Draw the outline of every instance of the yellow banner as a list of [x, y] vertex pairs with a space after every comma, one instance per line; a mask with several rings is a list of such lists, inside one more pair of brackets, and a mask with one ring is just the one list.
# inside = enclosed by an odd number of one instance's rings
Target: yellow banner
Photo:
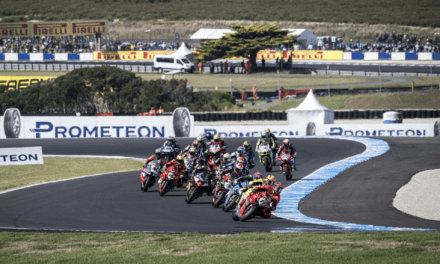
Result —
[[8, 89], [14, 89], [14, 90], [26, 88], [32, 84], [36, 84], [39, 82], [50, 79], [54, 79], [57, 77], [51, 76], [0, 76], [0, 86], [2, 85], [6, 85]]
[[342, 60], [343, 58], [343, 51], [318, 51], [305, 50], [301, 51], [293, 51], [292, 59], [295, 60]]
[[13, 37], [21, 37], [44, 36], [58, 36], [81, 35], [93, 35], [96, 33], [108, 34], [109, 29], [107, 20], [92, 20], [88, 21], [71, 21], [49, 22], [16, 23], [0, 23], [0, 38]]
[[171, 54], [175, 52], [173, 51], [104, 51], [102, 52], [94, 52], [94, 60], [96, 61], [109, 60], [153, 60], [155, 55], [160, 54]]

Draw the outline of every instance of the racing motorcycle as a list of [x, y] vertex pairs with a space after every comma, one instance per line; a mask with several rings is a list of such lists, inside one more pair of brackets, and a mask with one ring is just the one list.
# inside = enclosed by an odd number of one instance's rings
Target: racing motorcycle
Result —
[[201, 197], [204, 193], [209, 191], [208, 182], [207, 184], [208, 179], [206, 171], [206, 170], [201, 169], [203, 170], [196, 170], [193, 177], [191, 177], [187, 186], [187, 194], [185, 200], [188, 205], [199, 197]]
[[211, 175], [214, 175], [217, 169], [220, 164], [223, 153], [223, 150], [221, 146], [217, 144], [212, 144], [209, 148], [209, 155], [208, 166], [208, 170]]
[[231, 175], [228, 173], [223, 176], [221, 180], [218, 181], [213, 191], [213, 201], [212, 203], [213, 207], [217, 208], [224, 202], [225, 198], [226, 195], [231, 187]]
[[140, 174], [141, 182], [141, 189], [143, 192], [147, 192], [148, 188], [152, 187], [153, 186], [155, 182], [155, 178], [159, 177], [161, 171], [160, 169], [160, 165], [155, 161], [151, 161], [143, 170]]
[[267, 143], [262, 143], [259, 147], [258, 152], [261, 164], [265, 167], [266, 172], [268, 172], [272, 171], [272, 151], [270, 145]]
[[243, 222], [247, 220], [256, 216], [261, 216], [265, 218], [271, 218], [271, 206], [272, 200], [268, 192], [270, 192], [270, 189], [263, 187], [257, 187], [253, 189], [241, 204], [237, 208], [232, 217], [235, 222], [239, 220]]
[[185, 156], [184, 159], [185, 168], [185, 172], [186, 176], [184, 178], [185, 183], [192, 175], [195, 167], [197, 163], [197, 157], [195, 157]]
[[164, 196], [165, 194], [173, 189], [177, 186], [179, 186], [180, 177], [177, 174], [176, 176], [174, 171], [164, 170], [160, 176], [160, 178], [158, 182], [159, 184], [159, 194], [160, 196]]
[[241, 197], [241, 191], [247, 184], [247, 182], [239, 182], [236, 179], [226, 195], [225, 198], [223, 209], [223, 211], [228, 212], [232, 209], [235, 208]]
[[285, 176], [287, 181], [292, 179], [292, 173], [294, 166], [294, 158], [289, 151], [283, 151], [285, 152], [281, 153], [278, 159], [281, 167], [282, 172]]
[[166, 142], [162, 147], [162, 151], [161, 149], [162, 155], [166, 158], [166, 162], [169, 162], [176, 158], [176, 155], [179, 151], [175, 145], [170, 142]]

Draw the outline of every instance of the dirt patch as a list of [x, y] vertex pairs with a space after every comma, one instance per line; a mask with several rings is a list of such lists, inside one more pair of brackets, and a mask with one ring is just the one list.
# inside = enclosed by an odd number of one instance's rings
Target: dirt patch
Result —
[[210, 251], [208, 249], [204, 249], [196, 246], [197, 247], [192, 247], [188, 249], [190, 250], [182, 251], [168, 250], [151, 252], [151, 254], [156, 255], [169, 255], [180, 256], [184, 256], [189, 255], [195, 253], [206, 252]]
[[64, 248], [48, 250], [35, 250], [25, 251], [18, 254], [16, 255], [20, 256], [32, 254], [52, 254], [57, 253], [72, 252], [82, 250], [82, 248], [80, 247], [72, 247], [70, 248]]

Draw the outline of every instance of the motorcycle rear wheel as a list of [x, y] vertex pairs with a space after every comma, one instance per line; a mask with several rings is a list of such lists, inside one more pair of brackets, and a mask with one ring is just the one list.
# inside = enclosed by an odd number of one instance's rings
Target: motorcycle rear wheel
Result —
[[240, 219], [241, 222], [243, 222], [247, 220], [252, 217], [258, 208], [258, 206], [256, 205], [252, 204], [250, 205], [246, 208], [244, 213], [242, 217]]
[[223, 203], [224, 198], [225, 194], [223, 191], [219, 191], [219, 192], [216, 198], [216, 202], [214, 204], [214, 208], [218, 208], [219, 207], [221, 203]]
[[160, 196], [164, 196], [165, 194], [168, 190], [167, 191], [168, 187], [169, 181], [162, 181], [161, 186], [162, 184], [161, 191], [159, 193]]

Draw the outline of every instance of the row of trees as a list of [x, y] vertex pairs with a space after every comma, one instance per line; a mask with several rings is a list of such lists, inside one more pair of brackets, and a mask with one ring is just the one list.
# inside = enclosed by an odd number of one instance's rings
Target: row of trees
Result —
[[183, 81], [173, 79], [169, 81], [160, 79], [148, 81], [143, 80], [131, 72], [114, 67], [104, 66], [102, 67], [77, 69], [55, 79], [42, 82], [24, 89], [14, 90], [8, 90], [6, 86], [0, 86], [0, 109], [2, 113], [8, 108], [18, 108], [21, 112], [30, 114], [41, 113], [73, 113], [77, 112], [86, 113], [94, 113], [102, 111], [125, 114], [143, 112], [147, 112], [153, 107], [157, 109], [160, 105], [166, 111], [172, 111], [177, 107], [186, 106], [192, 111], [218, 111], [229, 107], [233, 107], [235, 99], [227, 93], [219, 91], [194, 93], [192, 88], [188, 88]]

